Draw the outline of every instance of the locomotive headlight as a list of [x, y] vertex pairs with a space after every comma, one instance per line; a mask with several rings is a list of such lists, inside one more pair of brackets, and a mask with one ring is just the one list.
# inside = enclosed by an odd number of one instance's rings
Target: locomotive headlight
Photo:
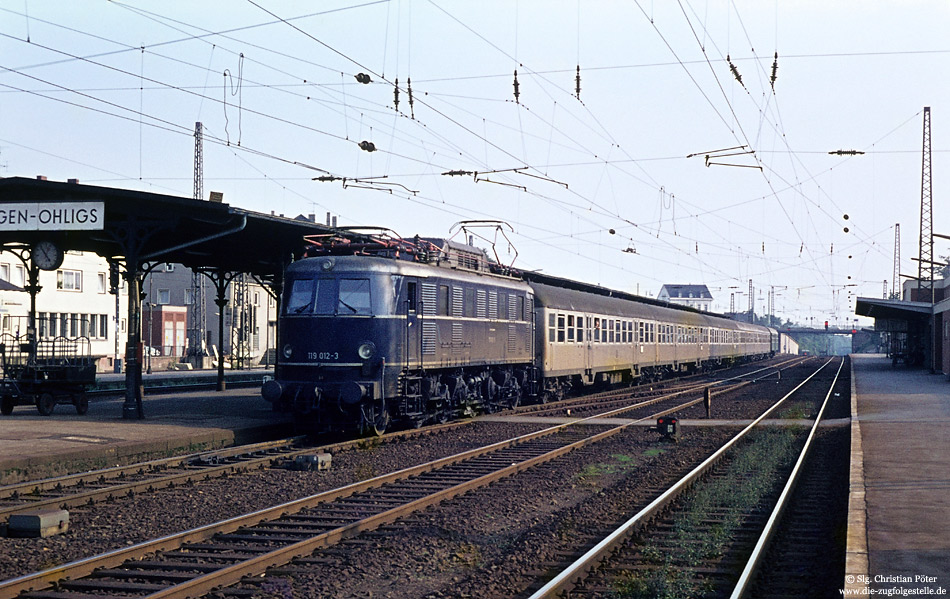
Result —
[[368, 360], [375, 356], [376, 352], [376, 347], [374, 343], [368, 341], [361, 344], [358, 348], [358, 353], [359, 357], [363, 360]]
[[283, 347], [282, 351], [283, 357], [286, 359], [290, 359], [293, 353], [293, 349], [291, 345], [287, 344]]

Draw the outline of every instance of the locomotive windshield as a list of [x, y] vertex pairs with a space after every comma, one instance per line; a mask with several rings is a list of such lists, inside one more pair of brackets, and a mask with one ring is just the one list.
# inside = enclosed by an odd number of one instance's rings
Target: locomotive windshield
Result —
[[360, 278], [346, 279], [297, 279], [293, 281], [286, 303], [286, 313], [291, 315], [300, 314], [339, 315], [372, 315], [372, 309], [369, 279]]

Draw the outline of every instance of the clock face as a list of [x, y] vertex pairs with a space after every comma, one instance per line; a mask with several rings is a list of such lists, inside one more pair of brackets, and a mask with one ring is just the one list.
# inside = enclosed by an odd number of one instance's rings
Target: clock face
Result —
[[63, 250], [53, 242], [47, 241], [41, 241], [34, 244], [32, 251], [32, 259], [38, 268], [44, 270], [54, 270], [63, 264], [64, 255]]

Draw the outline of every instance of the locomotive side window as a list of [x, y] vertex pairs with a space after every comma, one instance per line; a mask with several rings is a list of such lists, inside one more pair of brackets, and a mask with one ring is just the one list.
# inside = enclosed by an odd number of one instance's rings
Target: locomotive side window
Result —
[[298, 279], [293, 281], [289, 297], [286, 301], [286, 314], [300, 314], [309, 311], [313, 300], [314, 284], [314, 279]]
[[439, 288], [438, 304], [438, 314], [447, 316], [450, 315], [449, 308], [450, 303], [449, 300], [450, 291], [449, 287], [445, 285], [441, 285]]
[[[525, 321], [529, 320], [525, 310], [526, 306], [525, 296], [517, 296], [517, 320]], [[581, 321], [579, 318], [578, 322], [578, 326], [581, 326]]]
[[417, 310], [417, 282], [407, 282], [407, 309], [409, 313], [415, 313]]
[[469, 317], [475, 317], [475, 289], [471, 288], [465, 288], [464, 293], [464, 316]]
[[[337, 308], [337, 313], [347, 315], [372, 315], [370, 289], [370, 283], [368, 279], [341, 279], [339, 282], [339, 292]], [[323, 285], [321, 285], [321, 293]]]

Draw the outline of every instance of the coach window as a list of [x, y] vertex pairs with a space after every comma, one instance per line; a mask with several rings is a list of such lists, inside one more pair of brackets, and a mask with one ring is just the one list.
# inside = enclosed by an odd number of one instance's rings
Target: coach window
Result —
[[561, 314], [557, 314], [558, 332], [558, 336], [557, 341], [562, 343], [565, 342], [565, 315]]
[[577, 319], [577, 342], [583, 342], [585, 338], [584, 331], [584, 317], [578, 316]]
[[600, 342], [601, 336], [601, 318], [593, 318], [593, 342]]
[[549, 313], [548, 325], [549, 331], [549, 342], [553, 343], [556, 339], [556, 315], [553, 313]]
[[295, 279], [292, 284], [290, 295], [286, 302], [286, 313], [291, 314], [299, 314], [308, 311], [312, 302], [314, 286], [314, 279]]
[[575, 342], [575, 319], [574, 315], [567, 315], [567, 342]]

